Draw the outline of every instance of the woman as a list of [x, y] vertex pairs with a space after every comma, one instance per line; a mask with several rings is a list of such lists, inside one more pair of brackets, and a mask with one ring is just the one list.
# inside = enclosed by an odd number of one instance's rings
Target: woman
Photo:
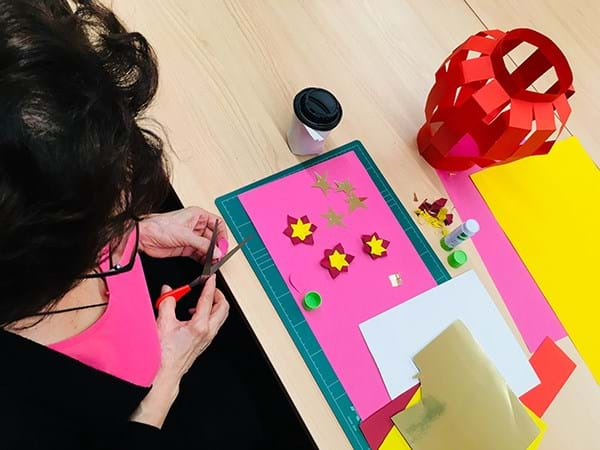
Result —
[[[162, 143], [157, 135], [142, 125], [142, 116], [157, 88], [157, 66], [151, 48], [141, 34], [127, 32], [111, 12], [93, 0], [76, 0], [73, 11], [67, 0], [0, 0], [0, 293], [0, 351], [4, 359], [0, 387], [3, 403], [0, 425], [0, 448], [111, 448], [163, 448], [161, 428], [178, 393], [183, 376], [212, 342], [228, 315], [229, 305], [210, 277], [185, 322], [177, 319], [173, 297], [163, 302], [155, 320], [138, 252], [157, 258], [186, 256], [202, 261], [213, 233], [226, 240], [225, 226], [215, 227], [217, 217], [197, 207], [165, 214], [149, 215], [170, 190]], [[196, 410], [202, 409], [209, 418], [211, 405], [194, 404]], [[242, 424], [248, 443], [258, 442]], [[252, 405], [241, 412], [252, 418]]]

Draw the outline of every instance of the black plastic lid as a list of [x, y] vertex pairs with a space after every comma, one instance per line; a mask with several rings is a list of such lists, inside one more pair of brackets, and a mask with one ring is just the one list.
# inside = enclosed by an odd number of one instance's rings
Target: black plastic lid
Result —
[[304, 89], [297, 94], [294, 99], [294, 110], [296, 115], [301, 122], [310, 128], [321, 131], [327, 131], [331, 130], [337, 126], [341, 120], [342, 116], [342, 107], [333, 94], [323, 88], [310, 87]]

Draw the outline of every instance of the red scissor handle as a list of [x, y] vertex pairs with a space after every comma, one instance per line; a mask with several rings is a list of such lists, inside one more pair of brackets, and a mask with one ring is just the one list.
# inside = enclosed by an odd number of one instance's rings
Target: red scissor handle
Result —
[[166, 298], [170, 297], [174, 297], [177, 302], [184, 296], [191, 291], [191, 286], [190, 288], [189, 284], [183, 286], [167, 292], [163, 294], [156, 300], [155, 304], [155, 308], [158, 309], [160, 305]]

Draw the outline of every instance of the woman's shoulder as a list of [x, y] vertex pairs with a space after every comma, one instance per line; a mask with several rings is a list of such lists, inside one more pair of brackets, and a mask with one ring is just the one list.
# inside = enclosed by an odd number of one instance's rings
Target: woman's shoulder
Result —
[[0, 383], [1, 395], [10, 395], [17, 398], [28, 398], [40, 405], [50, 405], [55, 412], [68, 416], [76, 415], [76, 419], [84, 421], [110, 420], [126, 420], [146, 394], [148, 389], [127, 382], [83, 364], [76, 360], [16, 334], [0, 328], [0, 354], [4, 359], [3, 368], [0, 372]]

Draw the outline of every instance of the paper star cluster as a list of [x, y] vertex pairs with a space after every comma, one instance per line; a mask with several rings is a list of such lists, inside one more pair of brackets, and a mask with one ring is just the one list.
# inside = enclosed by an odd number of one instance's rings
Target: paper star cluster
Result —
[[[354, 192], [356, 189], [348, 179], [341, 181], [335, 181], [335, 192], [343, 193], [347, 196], [345, 200], [348, 205], [348, 215], [360, 208], [363, 209], [367, 209], [366, 201], [368, 197], [363, 197], [358, 195]], [[324, 195], [327, 195], [328, 191], [333, 190], [332, 184], [327, 180], [327, 176], [314, 172], [315, 182], [311, 187], [320, 189]], [[344, 215], [335, 212], [330, 205], [328, 212], [321, 215], [323, 217], [327, 219], [328, 226], [332, 226], [336, 225], [340, 226], [344, 226], [343, 219]]]
[[[330, 191], [344, 194], [345, 201], [348, 205], [348, 211], [346, 216], [339, 211], [339, 206], [328, 205], [328, 211], [320, 216], [325, 218], [329, 227], [345, 227], [344, 218], [358, 209], [367, 209], [366, 198], [357, 193], [355, 188], [348, 179], [341, 181], [328, 181], [326, 173], [322, 175], [314, 172], [315, 181], [310, 187], [319, 189], [326, 197]], [[283, 232], [291, 241], [294, 245], [303, 244], [314, 245], [314, 233], [317, 228], [310, 220], [306, 214], [298, 218], [287, 215], [287, 226]], [[354, 259], [353, 255], [346, 253], [342, 244], [338, 243], [333, 248], [325, 249], [323, 259], [319, 262], [323, 268], [327, 269], [332, 279], [349, 270], [350, 265]], [[364, 252], [374, 259], [386, 256], [390, 242], [380, 237], [377, 233], [361, 236]]]
[[361, 239], [363, 243], [363, 250], [374, 259], [387, 256], [387, 250], [390, 242], [384, 239], [379, 237], [378, 233], [374, 233], [370, 235], [363, 235]]
[[321, 266], [325, 268], [329, 271], [330, 276], [334, 279], [342, 272], [347, 272], [350, 265], [354, 258], [354, 256], [346, 253], [340, 242], [331, 249], [326, 249], [324, 252], [324, 257], [321, 261]]
[[312, 224], [307, 216], [305, 215], [299, 218], [295, 218], [289, 215], [288, 214], [287, 219], [288, 225], [283, 232], [287, 236], [288, 236], [293, 244], [297, 245], [301, 243], [309, 245], [314, 245], [313, 233], [317, 229], [316, 225]]

